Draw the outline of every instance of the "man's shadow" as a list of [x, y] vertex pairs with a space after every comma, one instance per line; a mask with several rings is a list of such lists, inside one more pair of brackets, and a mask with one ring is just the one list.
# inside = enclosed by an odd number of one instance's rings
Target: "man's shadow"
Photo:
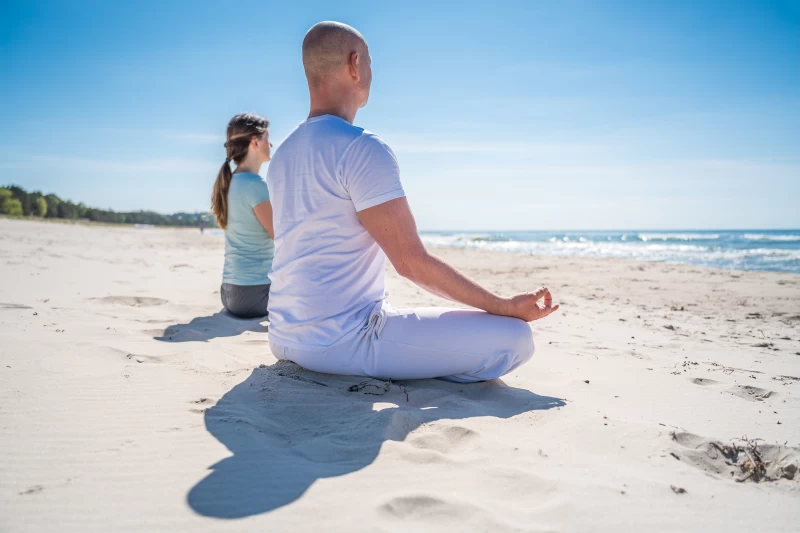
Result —
[[[433, 380], [408, 381], [400, 384], [349, 376], [336, 376], [310, 372], [286, 360], [256, 368], [248, 378], [224, 395], [216, 405], [205, 411], [205, 423], [208, 431], [234, 454], [209, 467], [211, 472], [191, 489], [187, 498], [192, 509], [204, 516], [229, 519], [246, 517], [274, 510], [297, 500], [316, 480], [355, 472], [371, 464], [386, 440], [403, 441], [413, 430], [428, 422], [486, 416], [509, 418], [526, 412], [564, 406], [563, 400], [507, 386], [501, 380], [467, 385]], [[445, 425], [431, 430], [442, 433], [415, 443], [418, 448], [426, 448], [426, 442], [433, 442], [430, 449], [468, 432], [451, 432]]]
[[152, 337], [156, 340], [166, 342], [188, 342], [192, 341], [205, 342], [216, 337], [227, 337], [239, 335], [246, 331], [261, 332], [267, 333], [268, 327], [261, 323], [268, 321], [266, 317], [254, 319], [241, 319], [223, 310], [210, 316], [196, 317], [188, 323], [173, 324], [167, 327], [161, 336]]

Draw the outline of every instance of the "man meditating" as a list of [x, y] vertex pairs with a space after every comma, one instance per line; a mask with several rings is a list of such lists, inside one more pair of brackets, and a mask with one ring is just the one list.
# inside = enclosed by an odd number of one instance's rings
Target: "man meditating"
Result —
[[[272, 286], [268, 307], [270, 319], [269, 340], [274, 355], [315, 371], [395, 380], [437, 378], [460, 382], [473, 382], [499, 378], [530, 359], [535, 349], [529, 322], [542, 318], [558, 309], [547, 288], [506, 298], [491, 293], [424, 249], [400, 181], [399, 168], [394, 153], [378, 136], [352, 124], [358, 111], [368, 100], [372, 76], [368, 46], [362, 35], [350, 26], [335, 22], [321, 22], [310, 29], [303, 42], [302, 55], [310, 93], [311, 108], [308, 119], [296, 127], [274, 154], [266, 178], [272, 201], [276, 250], [270, 275]], [[385, 300], [384, 269], [386, 256], [399, 274], [433, 293], [481, 311], [450, 308], [394, 308]]]

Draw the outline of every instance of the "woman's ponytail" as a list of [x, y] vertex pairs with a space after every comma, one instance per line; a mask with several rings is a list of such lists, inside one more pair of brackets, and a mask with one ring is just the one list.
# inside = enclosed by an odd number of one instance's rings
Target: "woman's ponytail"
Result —
[[230, 159], [226, 159], [219, 171], [213, 188], [211, 200], [211, 206], [218, 225], [223, 230], [227, 228], [228, 212], [228, 194], [232, 178], [232, 174], [230, 166]]

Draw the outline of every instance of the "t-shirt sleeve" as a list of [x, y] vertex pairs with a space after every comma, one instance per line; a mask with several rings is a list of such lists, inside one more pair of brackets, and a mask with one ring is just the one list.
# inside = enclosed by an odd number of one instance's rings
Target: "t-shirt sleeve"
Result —
[[342, 185], [349, 195], [357, 211], [361, 211], [373, 207], [391, 200], [405, 196], [400, 179], [398, 162], [391, 148], [378, 137], [372, 134], [364, 134], [353, 142], [346, 151], [341, 161], [339, 174]]
[[257, 179], [248, 180], [245, 194], [247, 202], [251, 207], [255, 207], [257, 205], [270, 199], [268, 188], [265, 179], [259, 176]]

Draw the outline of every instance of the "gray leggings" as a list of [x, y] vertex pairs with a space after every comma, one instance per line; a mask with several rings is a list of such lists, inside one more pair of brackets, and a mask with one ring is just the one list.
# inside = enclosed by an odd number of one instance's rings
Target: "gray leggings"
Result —
[[267, 307], [268, 303], [270, 284], [245, 286], [223, 283], [221, 286], [221, 298], [223, 307], [230, 313], [240, 318], [260, 318], [268, 315]]

